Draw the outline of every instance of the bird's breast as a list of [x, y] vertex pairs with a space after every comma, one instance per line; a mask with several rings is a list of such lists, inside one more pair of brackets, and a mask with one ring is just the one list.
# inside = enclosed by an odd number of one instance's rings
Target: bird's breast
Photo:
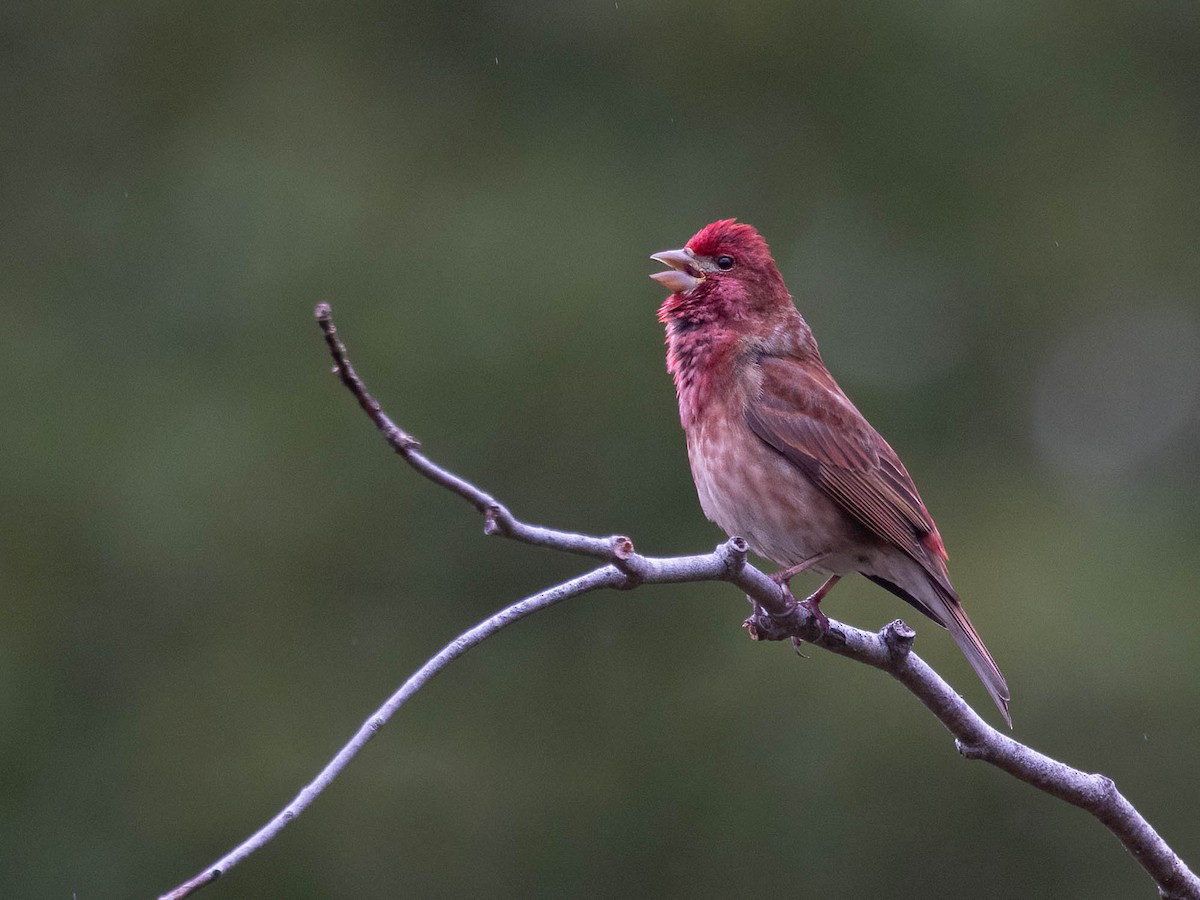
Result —
[[755, 552], [782, 566], [790, 566], [822, 553], [833, 554], [814, 569], [841, 574], [854, 569], [854, 560], [842, 559], [840, 551], [862, 537], [846, 514], [823, 492], [806, 475], [752, 432], [739, 409], [710, 409], [686, 427], [689, 459], [701, 506], [707, 516], [729, 534], [744, 537]]

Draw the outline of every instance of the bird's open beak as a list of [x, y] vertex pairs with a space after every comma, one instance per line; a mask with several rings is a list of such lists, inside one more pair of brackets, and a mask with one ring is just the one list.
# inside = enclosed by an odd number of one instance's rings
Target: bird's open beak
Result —
[[689, 249], [682, 249], [663, 251], [649, 257], [672, 268], [668, 271], [653, 274], [649, 276], [663, 285], [674, 293], [683, 293], [696, 287], [704, 278], [702, 272], [696, 267], [694, 255]]

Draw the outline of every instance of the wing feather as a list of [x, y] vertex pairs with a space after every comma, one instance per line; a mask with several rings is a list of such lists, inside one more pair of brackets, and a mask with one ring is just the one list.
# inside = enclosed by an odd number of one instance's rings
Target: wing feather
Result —
[[897, 546], [929, 570], [939, 582], [946, 579], [941, 538], [910, 477], [897, 455], [844, 395], [824, 370], [790, 357], [762, 357], [759, 362], [762, 375], [761, 392], [745, 409], [746, 421], [755, 434], [805, 472], [823, 490], [872, 534]]
[[896, 454], [842, 393], [822, 365], [813, 365], [792, 357], [763, 357], [759, 361], [762, 377], [760, 393], [745, 406], [746, 421], [755, 434], [809, 476], [811, 480], [869, 532], [901, 549], [926, 570], [931, 580], [931, 591], [912, 590], [874, 575], [867, 576], [949, 629], [1011, 727], [1008, 709], [1009, 691], [1003, 676], [966, 614], [948, 578], [943, 542], [910, 477]]

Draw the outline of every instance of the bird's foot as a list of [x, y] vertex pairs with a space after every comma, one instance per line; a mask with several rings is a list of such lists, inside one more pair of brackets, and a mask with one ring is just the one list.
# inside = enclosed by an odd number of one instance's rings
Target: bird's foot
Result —
[[794, 626], [789, 617], [776, 616], [766, 610], [752, 598], [746, 597], [751, 603], [753, 610], [752, 614], [744, 620], [743, 625], [751, 639], [757, 641], [779, 641], [789, 638], [794, 632]]
[[766, 610], [749, 596], [754, 613], [742, 623], [752, 640], [770, 640], [775, 641], [790, 639], [797, 650], [803, 641], [799, 634], [803, 631], [809, 641], [821, 641], [828, 635], [830, 627], [828, 618], [820, 609], [820, 601], [839, 576], [833, 576], [812, 595], [798, 601], [794, 598], [786, 584], [781, 585], [790, 601], [788, 614], [776, 615]]
[[744, 620], [742, 626], [747, 632], [750, 638], [755, 641], [766, 640], [782, 640], [786, 635], [779, 632], [779, 623], [751, 597], [747, 596], [753, 610], [751, 615]]
[[820, 637], [824, 638], [829, 632], [830, 625], [828, 617], [824, 614], [820, 607], [820, 601], [825, 590], [824, 587], [803, 600], [799, 601], [799, 605], [808, 611], [820, 633]]
[[[823, 588], [817, 592], [797, 602], [798, 606], [802, 608], [809, 614], [812, 624], [818, 633], [815, 638], [809, 637], [810, 642], [824, 640], [829, 633], [830, 627], [829, 619], [820, 608], [820, 599], [825, 589]], [[800, 649], [804, 639], [794, 634], [791, 639], [794, 648], [799, 655], [803, 656]]]

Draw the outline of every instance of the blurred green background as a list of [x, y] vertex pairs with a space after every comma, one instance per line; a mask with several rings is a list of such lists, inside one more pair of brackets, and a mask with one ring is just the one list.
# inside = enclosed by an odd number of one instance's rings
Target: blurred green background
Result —
[[[1200, 524], [1200, 7], [1192, 2], [843, 3], [506, 2], [16, 4], [0, 8], [0, 210], [4, 359], [0, 659], [0, 896], [90, 899], [152, 895], [195, 873], [278, 811], [409, 672], [461, 630], [509, 602], [585, 568], [578, 560], [482, 537], [479, 517], [395, 460], [334, 378], [310, 310], [327, 299], [367, 383], [431, 454], [537, 522], [595, 533], [627, 532], [646, 553], [703, 552], [721, 539], [696, 503], [663, 351], [650, 253], [679, 245], [708, 220], [735, 215], [761, 228], [840, 382], [904, 457], [947, 539], [956, 585], [1012, 685], [1016, 737], [1081, 768], [1108, 773], [1187, 861], [1200, 865], [1200, 622], [1196, 610]], [[268, 848], [205, 891], [204, 897], [700, 896], [1155, 897], [1151, 881], [1096, 821], [983, 765], [961, 761], [940, 725], [888, 678], [818, 651], [808, 660], [743, 635], [744, 601], [728, 586], [705, 585], [590, 596], [518, 624], [457, 663], [406, 707], [333, 788]], [[951, 640], [882, 590], [855, 578], [830, 595], [830, 614], [872, 629], [900, 614], [919, 626], [918, 649], [994, 723], [999, 718]]]

